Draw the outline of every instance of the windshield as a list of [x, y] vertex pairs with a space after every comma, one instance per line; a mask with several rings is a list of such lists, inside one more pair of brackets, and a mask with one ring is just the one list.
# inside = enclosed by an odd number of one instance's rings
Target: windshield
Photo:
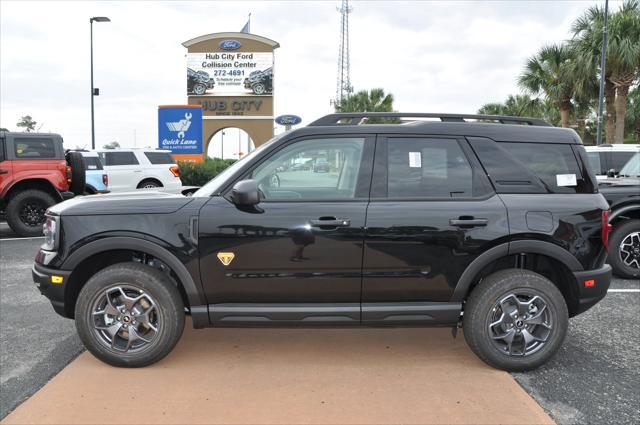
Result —
[[255, 157], [260, 152], [282, 137], [285, 133], [283, 133], [274, 137], [239, 160], [231, 165], [195, 192], [193, 193], [192, 197], [208, 197], [219, 191], [221, 187], [229, 177], [239, 170], [251, 159]]
[[621, 169], [619, 173], [620, 176], [631, 177], [640, 177], [640, 153], [636, 153]]

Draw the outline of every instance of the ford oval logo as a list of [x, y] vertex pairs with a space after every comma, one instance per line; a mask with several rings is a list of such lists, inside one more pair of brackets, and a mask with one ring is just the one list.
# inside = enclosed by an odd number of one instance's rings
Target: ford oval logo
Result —
[[301, 117], [294, 115], [282, 115], [275, 118], [275, 122], [280, 125], [295, 125], [299, 124], [302, 120]]
[[219, 47], [222, 49], [227, 50], [235, 50], [241, 47], [241, 43], [237, 40], [230, 39], [228, 40], [224, 40], [219, 43]]

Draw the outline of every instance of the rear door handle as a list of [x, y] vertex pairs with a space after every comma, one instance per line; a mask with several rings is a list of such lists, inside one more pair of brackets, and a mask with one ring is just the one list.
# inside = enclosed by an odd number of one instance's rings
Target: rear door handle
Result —
[[0, 169], [0, 174], [8, 174], [8, 170]]
[[450, 219], [448, 223], [452, 226], [463, 227], [467, 226], [471, 227], [478, 226], [485, 226], [489, 223], [487, 219]]
[[309, 223], [312, 227], [346, 227], [350, 226], [350, 219], [338, 219], [332, 217], [328, 218], [322, 218], [314, 220], [310, 220]]

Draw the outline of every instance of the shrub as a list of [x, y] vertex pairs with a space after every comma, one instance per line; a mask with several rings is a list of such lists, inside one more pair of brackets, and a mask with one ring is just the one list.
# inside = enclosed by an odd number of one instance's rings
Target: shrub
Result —
[[207, 159], [205, 162], [196, 164], [187, 162], [180, 162], [181, 180], [184, 186], [202, 186], [226, 168], [235, 162], [237, 160], [225, 160], [217, 158]]

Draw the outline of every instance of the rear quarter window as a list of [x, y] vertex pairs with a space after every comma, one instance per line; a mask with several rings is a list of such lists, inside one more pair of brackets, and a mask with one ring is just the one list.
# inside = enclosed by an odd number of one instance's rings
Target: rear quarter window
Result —
[[18, 137], [14, 139], [14, 153], [16, 158], [21, 159], [56, 159], [55, 143], [52, 139], [44, 138], [22, 138]]
[[145, 155], [150, 162], [150, 163], [155, 165], [160, 164], [175, 164], [175, 160], [173, 158], [170, 153], [164, 152], [144, 152]]
[[86, 170], [102, 170], [103, 168], [102, 164], [99, 158], [100, 157], [86, 156], [84, 158]]

